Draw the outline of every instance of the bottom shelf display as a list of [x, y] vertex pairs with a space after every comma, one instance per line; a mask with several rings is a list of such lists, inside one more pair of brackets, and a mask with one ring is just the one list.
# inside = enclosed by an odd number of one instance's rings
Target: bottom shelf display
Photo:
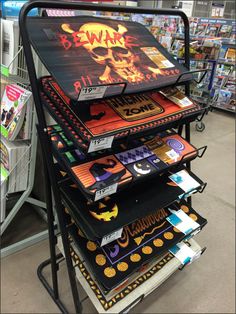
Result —
[[[184, 200], [179, 203], [175, 203], [165, 208], [155, 211], [154, 213], [136, 221], [124, 227], [120, 237], [114, 241], [105, 244], [101, 246], [97, 243], [86, 238], [76, 224], [72, 223], [69, 228], [69, 232], [77, 249], [84, 258], [89, 268], [96, 278], [106, 295], [111, 290], [115, 289], [131, 276], [140, 268], [154, 259], [159, 258], [164, 254], [172, 247], [181, 241], [190, 237], [201, 230], [206, 225], [207, 220], [199, 215], [196, 211], [189, 207]], [[68, 214], [68, 219], [71, 217]]]
[[[137, 304], [142, 301], [143, 298], [147, 296], [157, 288], [181, 267], [181, 263], [179, 259], [175, 257], [172, 253], [168, 252], [164, 255], [154, 260], [138, 271], [124, 283], [115, 290], [111, 291], [109, 295], [105, 295], [98, 283], [94, 278], [92, 274], [89, 270], [86, 263], [83, 259], [72, 240], [71, 245], [71, 255], [75, 268], [77, 278], [83, 288], [98, 312], [99, 313], [126, 313]], [[189, 246], [193, 252], [195, 257], [199, 257], [202, 252], [201, 247], [192, 239], [190, 239], [185, 243]], [[58, 246], [61, 252], [64, 253], [61, 238], [58, 236]]]

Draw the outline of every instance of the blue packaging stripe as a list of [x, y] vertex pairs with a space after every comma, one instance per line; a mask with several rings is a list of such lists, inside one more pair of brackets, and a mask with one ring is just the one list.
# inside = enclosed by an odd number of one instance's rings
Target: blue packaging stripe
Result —
[[191, 259], [192, 258], [188, 257], [184, 260], [183, 264], [185, 265], [189, 263], [190, 261], [191, 263]]
[[175, 246], [174, 246], [170, 249], [169, 250], [171, 253], [175, 255], [180, 249], [176, 244]]
[[177, 216], [178, 215], [172, 214], [170, 216], [166, 218], [168, 222], [169, 222], [173, 225], [175, 226], [183, 221]]

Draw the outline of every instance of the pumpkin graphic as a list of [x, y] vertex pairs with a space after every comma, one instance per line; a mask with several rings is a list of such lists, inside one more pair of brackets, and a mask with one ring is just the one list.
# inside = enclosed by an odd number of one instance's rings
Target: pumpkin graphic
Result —
[[[90, 206], [92, 207], [89, 211], [92, 216], [96, 219], [101, 221], [108, 222], [117, 217], [118, 213], [118, 207], [110, 197], [107, 197], [97, 204], [93, 205]], [[96, 208], [93, 207], [96, 206]]]

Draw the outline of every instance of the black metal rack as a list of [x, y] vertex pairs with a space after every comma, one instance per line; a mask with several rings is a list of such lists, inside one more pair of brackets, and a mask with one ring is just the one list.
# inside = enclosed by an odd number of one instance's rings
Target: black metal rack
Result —
[[[182, 18], [185, 26], [185, 34], [184, 38], [185, 46], [185, 66], [188, 70], [190, 65], [189, 45], [190, 41], [189, 34], [189, 22], [187, 17], [184, 12], [177, 10], [137, 8], [107, 5], [95, 5], [87, 3], [81, 3], [57, 1], [31, 1], [24, 5], [20, 13], [19, 21], [22, 40], [32, 90], [38, 118], [38, 122], [37, 129], [43, 152], [45, 179], [46, 198], [48, 222], [50, 253], [50, 258], [42, 263], [38, 269], [38, 275], [44, 286], [56, 304], [63, 313], [68, 313], [68, 312], [61, 300], [59, 295], [58, 282], [58, 272], [60, 263], [63, 259], [61, 254], [57, 255], [56, 250], [57, 239], [54, 225], [55, 217], [53, 212], [52, 193], [55, 201], [55, 206], [59, 227], [61, 233], [68, 274], [76, 313], [82, 313], [82, 301], [79, 296], [76, 281], [75, 271], [70, 254], [70, 247], [63, 203], [62, 205], [61, 193], [58, 185], [56, 173], [54, 166], [51, 141], [47, 131], [47, 125], [40, 97], [39, 88], [39, 83], [37, 78], [36, 71], [27, 28], [27, 16], [30, 11], [35, 8], [41, 9], [46, 8], [71, 9], [78, 10], [91, 10], [134, 13], [178, 16]], [[43, 274], [43, 270], [47, 265], [51, 265], [52, 285], [46, 280]], [[190, 122], [186, 121], [185, 126], [185, 137], [188, 142], [190, 141]], [[190, 82], [184, 83], [186, 95], [189, 96], [190, 88]], [[181, 134], [183, 129], [183, 124], [179, 126], [178, 133]], [[190, 162], [186, 162], [186, 166], [190, 171]], [[187, 199], [191, 204], [191, 198]]]

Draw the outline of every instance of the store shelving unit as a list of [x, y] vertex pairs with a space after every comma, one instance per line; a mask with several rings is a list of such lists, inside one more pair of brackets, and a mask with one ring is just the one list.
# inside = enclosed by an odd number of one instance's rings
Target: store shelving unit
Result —
[[[5, 211], [1, 224], [1, 229], [0, 233], [2, 237], [9, 225], [15, 218], [17, 214], [25, 203], [32, 204], [42, 218], [47, 219], [43, 208], [47, 207], [44, 202], [40, 201], [31, 195], [33, 189], [36, 163], [37, 143], [36, 124], [37, 118], [35, 109], [33, 108], [32, 111], [30, 126], [30, 138], [27, 140], [17, 139], [17, 141], [28, 143], [28, 147], [24, 154], [19, 157], [15, 165], [8, 175], [6, 182], [9, 183], [11, 178], [11, 184], [7, 184], [6, 192], [1, 197], [3, 201], [3, 208], [1, 208], [1, 214], [7, 204], [7, 202], [14, 198], [14, 193], [9, 193], [11, 186], [15, 184], [14, 180], [16, 180], [15, 175], [16, 170], [19, 164], [24, 160], [25, 164], [17, 175], [21, 176], [23, 172], [27, 173], [27, 188], [17, 196], [17, 200], [12, 208], [6, 214]], [[8, 66], [1, 65], [1, 83], [5, 85], [10, 84], [15, 84], [30, 91], [30, 87], [28, 73], [25, 64], [23, 48], [20, 42], [17, 53]], [[48, 236], [48, 231], [46, 230], [41, 232], [15, 243], [1, 249], [1, 257], [7, 256], [34, 244], [47, 238]], [[11, 74], [9, 70], [16, 58], [18, 61], [15, 75]], [[27, 104], [33, 107], [32, 102], [32, 94]]]
[[[32, 8], [50, 8], [79, 10], [121, 12], [179, 16], [183, 19], [185, 27], [185, 45], [186, 49], [185, 58], [185, 66], [188, 70], [190, 64], [189, 49], [189, 23], [187, 17], [183, 12], [176, 10], [150, 10], [142, 8], [134, 8], [97, 5], [77, 3], [71, 3], [56, 1], [37, 1], [30, 2], [23, 7], [20, 14], [20, 28], [26, 60], [38, 118], [37, 131], [43, 150], [46, 181], [46, 196], [48, 223], [50, 251], [50, 258], [42, 263], [38, 269], [38, 274], [39, 278], [54, 301], [63, 313], [68, 313], [59, 295], [58, 278], [58, 272], [60, 263], [65, 259], [76, 313], [82, 313], [82, 301], [79, 297], [76, 278], [83, 286], [94, 303], [99, 312], [113, 312], [113, 310], [124, 313], [126, 312], [150, 293], [174, 272], [179, 268], [180, 264], [171, 254], [160, 260], [158, 265], [153, 265], [150, 275], [150, 285], [143, 286], [132, 293], [126, 293], [127, 297], [121, 294], [124, 298], [119, 307], [116, 303], [114, 308], [110, 307], [115, 303], [112, 300], [107, 303], [103, 300], [100, 292], [97, 292], [97, 298], [95, 301], [93, 291], [100, 291], [95, 283], [96, 281], [90, 280], [90, 287], [85, 282], [86, 278], [90, 278], [82, 258], [73, 245], [73, 233], [69, 227], [74, 227], [73, 216], [68, 214], [70, 211], [70, 201], [76, 201], [75, 206], [80, 204], [79, 190], [76, 190], [75, 197], [68, 194], [68, 189], [73, 188], [71, 177], [63, 171], [58, 170], [58, 164], [54, 164], [52, 143], [43, 108], [42, 93], [40, 96], [40, 84], [37, 78], [30, 44], [29, 33], [27, 26], [27, 15]], [[178, 134], [182, 133], [185, 126], [185, 139], [190, 143], [190, 124], [199, 114], [203, 117], [205, 110], [201, 108], [195, 112], [188, 114], [184, 118], [173, 122], [163, 123], [156, 131], [162, 131], [173, 127], [178, 128]], [[91, 238], [97, 236], [97, 229], [89, 225], [89, 218], [82, 214], [79, 218], [78, 222], [86, 235], [90, 232]], [[190, 75], [193, 80], [192, 72], [188, 71], [177, 76], [175, 81], [172, 85], [182, 84], [185, 88], [185, 92], [188, 97], [190, 88], [190, 81], [182, 78], [186, 75]], [[114, 230], [101, 227], [99, 236], [110, 236], [111, 232], [123, 227], [129, 223], [135, 220], [135, 216], [130, 219], [128, 215], [126, 220], [119, 223]], [[134, 194], [135, 187], [131, 183], [129, 189], [120, 191], [118, 195], [124, 194], [124, 199], [128, 198], [129, 192], [131, 201]], [[51, 266], [52, 286], [46, 279], [43, 274], [43, 269], [49, 265]], [[193, 249], [200, 255], [204, 251], [194, 242], [190, 241], [189, 246], [193, 246]], [[186, 168], [190, 171], [190, 159], [180, 161], [177, 166], [181, 165], [180, 170], [184, 163]], [[59, 222], [60, 238], [57, 238], [54, 227], [55, 218]], [[199, 179], [195, 177], [200, 183], [200, 187], [194, 192], [202, 192], [206, 185]], [[54, 214], [52, 202], [52, 192], [55, 202], [55, 208], [56, 218]], [[140, 193], [133, 204], [138, 203], [144, 193]], [[56, 254], [56, 247], [57, 243], [63, 254]], [[145, 216], [139, 212], [139, 217], [137, 213], [136, 219]], [[190, 196], [188, 199], [188, 206], [192, 205]], [[162, 272], [153, 276], [161, 268]], [[173, 202], [166, 199], [167, 204]], [[153, 182], [160, 179], [155, 177]], [[137, 286], [144, 280], [141, 277], [140, 282]], [[129, 139], [129, 134], [124, 139]], [[203, 155], [197, 153], [200, 158]], [[161, 196], [165, 199], [165, 193]], [[86, 225], [90, 227], [88, 232]], [[65, 213], [65, 206], [68, 210]], [[166, 269], [162, 266], [167, 265]], [[144, 135], [141, 132], [139, 136]], [[183, 196], [189, 196], [189, 193]], [[170, 264], [168, 262], [172, 260]]]
[[[219, 58], [216, 62], [216, 67], [213, 86], [212, 87], [212, 94], [211, 109], [220, 109], [229, 112], [235, 113], [235, 89], [236, 79], [235, 74], [236, 68], [235, 64], [236, 52], [236, 46], [231, 41], [224, 39], [222, 42], [222, 47], [226, 52], [224, 56]], [[225, 58], [228, 49], [232, 49], [232, 59]], [[223, 74], [222, 71], [222, 66], [223, 68]]]
[[[191, 59], [191, 68], [198, 67], [198, 64], [203, 63], [210, 71], [201, 85], [191, 89], [191, 97], [200, 103], [204, 106], [207, 105], [211, 111], [215, 108], [231, 112], [235, 112], [235, 103], [233, 100], [235, 97], [233, 84], [235, 84], [235, 78], [230, 77], [228, 82], [228, 74], [218, 74], [218, 69], [220, 65], [233, 66], [235, 71], [235, 61], [221, 58], [218, 53], [215, 58], [207, 59], [197, 58], [199, 59]], [[228, 47], [235, 48], [235, 21], [230, 19], [218, 18], [198, 18], [193, 17], [189, 18], [190, 26], [190, 42], [201, 42], [202, 44], [207, 40], [218, 42], [220, 47]], [[167, 17], [163, 17], [163, 20], [156, 27], [154, 19], [153, 33], [161, 43], [163, 38], [167, 36], [170, 38], [171, 46], [168, 51], [171, 51], [174, 40], [183, 41], [184, 37], [182, 31], [182, 27], [178, 27], [176, 32], [176, 24], [181, 24], [178, 18]], [[204, 122], [196, 123], [196, 129], [199, 131], [203, 131], [205, 127]], [[219, 79], [223, 81], [220, 85], [214, 83]], [[230, 85], [232, 85], [230, 91], [227, 91]], [[231, 91], [231, 99], [229, 102], [230, 93]], [[150, 28], [152, 31], [152, 26]]]

